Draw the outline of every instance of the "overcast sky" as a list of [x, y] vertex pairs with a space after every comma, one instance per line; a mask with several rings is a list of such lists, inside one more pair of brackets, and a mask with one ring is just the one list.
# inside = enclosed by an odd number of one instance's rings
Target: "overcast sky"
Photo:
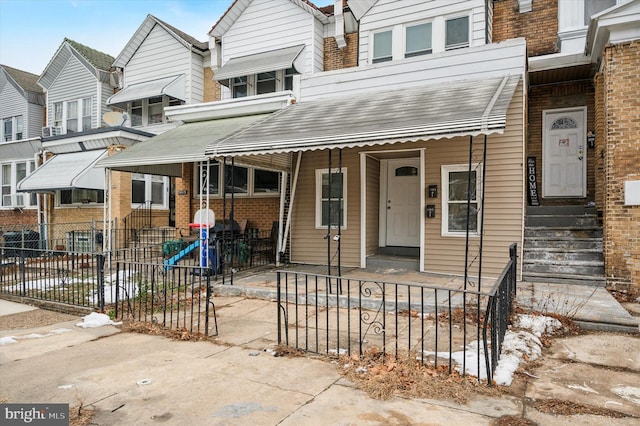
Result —
[[208, 40], [208, 32], [234, 0], [0, 0], [0, 63], [39, 75], [44, 69], [61, 44], [65, 37], [108, 54], [116, 58], [149, 13], [150, 14], [203, 42]]

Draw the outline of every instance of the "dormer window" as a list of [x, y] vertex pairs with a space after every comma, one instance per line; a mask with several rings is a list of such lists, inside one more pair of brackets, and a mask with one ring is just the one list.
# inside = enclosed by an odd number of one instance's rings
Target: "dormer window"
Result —
[[405, 58], [428, 54], [432, 53], [432, 23], [424, 23], [422, 24], [407, 26], [405, 34]]
[[469, 46], [469, 16], [464, 16], [462, 17], [453, 18], [445, 20], [445, 49], [449, 50], [461, 48]]
[[392, 30], [388, 30], [386, 31], [378, 32], [373, 34], [373, 54], [372, 63], [377, 63], [384, 62], [392, 60]]
[[168, 106], [181, 105], [185, 102], [181, 100], [165, 96], [156, 96], [146, 99], [130, 101], [128, 110], [130, 123], [131, 127], [135, 127], [159, 124], [165, 123], [164, 108]]

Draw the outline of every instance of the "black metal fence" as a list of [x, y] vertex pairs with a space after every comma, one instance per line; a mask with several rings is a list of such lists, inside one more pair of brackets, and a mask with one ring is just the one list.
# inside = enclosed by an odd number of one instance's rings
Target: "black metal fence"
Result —
[[501, 277], [488, 292], [410, 283], [393, 282], [284, 271], [278, 272], [277, 294], [278, 310], [278, 342], [309, 352], [331, 354], [363, 354], [369, 351], [380, 352], [385, 355], [417, 357], [424, 363], [430, 363], [436, 367], [446, 365], [451, 373], [454, 369], [464, 375], [470, 374], [491, 382], [508, 322], [516, 283], [516, 244], [510, 248], [511, 257]]

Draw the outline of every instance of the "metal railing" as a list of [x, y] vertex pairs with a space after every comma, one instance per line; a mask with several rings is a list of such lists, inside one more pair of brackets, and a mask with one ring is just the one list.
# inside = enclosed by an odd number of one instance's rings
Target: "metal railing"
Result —
[[[515, 292], [515, 245], [510, 249], [511, 257], [503, 274], [490, 291], [484, 292], [460, 288], [452, 288], [414, 283], [393, 282], [286, 271], [279, 271], [277, 280], [278, 328], [278, 343], [288, 345], [307, 352], [330, 354], [362, 355], [370, 351], [385, 355], [415, 357], [436, 367], [446, 365], [450, 373], [455, 370], [463, 375], [471, 374], [490, 383], [497, 363]], [[490, 340], [487, 331], [491, 333]]]
[[138, 206], [123, 218], [125, 245], [129, 245], [131, 243], [139, 243], [139, 234], [141, 230], [152, 228], [152, 201], [146, 201]]

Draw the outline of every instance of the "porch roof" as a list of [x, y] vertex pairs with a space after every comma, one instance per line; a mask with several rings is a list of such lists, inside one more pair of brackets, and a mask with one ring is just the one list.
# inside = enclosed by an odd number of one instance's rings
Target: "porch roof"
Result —
[[520, 78], [520, 74], [479, 80], [469, 80], [403, 89], [373, 92], [361, 95], [326, 97], [306, 102], [299, 102], [274, 113], [268, 118], [228, 137], [214, 142], [207, 147], [205, 154], [215, 156], [239, 156], [367, 146], [503, 132], [506, 125], [506, 113]]
[[105, 149], [59, 154], [56, 155], [40, 167], [33, 173], [18, 183], [16, 188], [20, 192], [49, 192], [57, 190], [82, 188], [83, 189], [104, 189], [104, 173], [103, 169], [93, 167], [99, 159], [105, 156], [108, 151]]
[[98, 166], [120, 171], [153, 174], [178, 177], [182, 176], [182, 163], [202, 161], [207, 159], [204, 152], [207, 145], [263, 118], [269, 114], [257, 114], [255, 115], [243, 116], [188, 123], [179, 126], [128, 148], [114, 155], [99, 161]]

